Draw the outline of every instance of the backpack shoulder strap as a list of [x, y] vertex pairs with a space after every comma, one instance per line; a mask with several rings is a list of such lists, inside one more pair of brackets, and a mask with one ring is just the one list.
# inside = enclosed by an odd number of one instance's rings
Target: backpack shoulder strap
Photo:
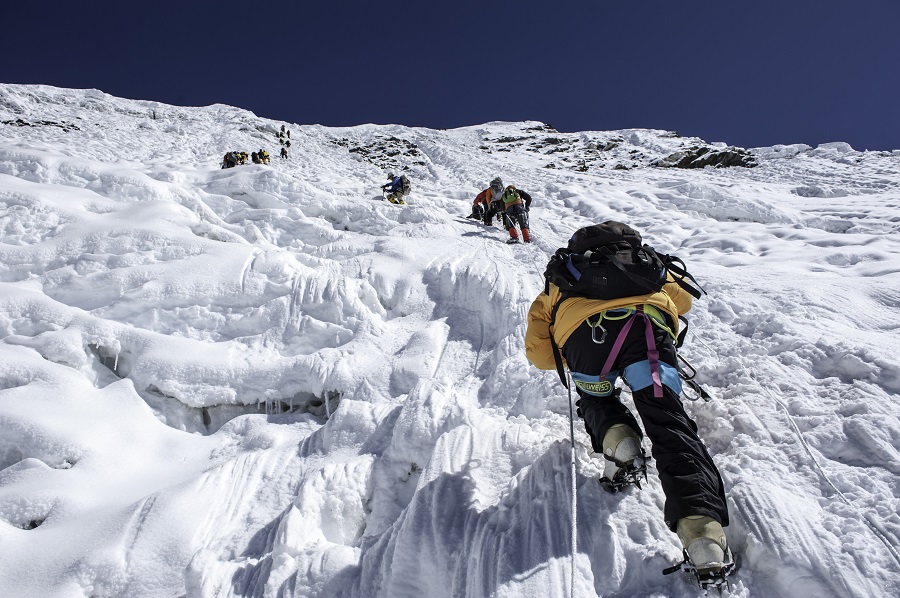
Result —
[[[664, 255], [661, 258], [669, 273], [671, 273], [674, 280], [678, 285], [696, 299], [700, 299], [702, 295], [707, 293], [702, 287], [687, 270], [683, 261], [676, 256]], [[686, 282], [685, 278], [689, 279], [693, 284]]]
[[682, 347], [684, 343], [688, 329], [689, 325], [689, 321], [683, 315], [679, 315], [678, 318], [683, 324], [683, 326], [679, 333], [675, 344], [677, 350]]
[[[561, 304], [565, 301], [566, 297], [563, 295], [554, 305], [551, 311], [551, 315], [548, 327], [550, 334], [550, 341], [553, 353], [555, 363], [559, 377], [564, 387], [568, 389], [568, 384], [564, 372], [564, 365], [562, 359], [561, 350], [556, 343], [552, 329], [555, 322], [556, 315]], [[549, 288], [549, 281], [547, 285]]]

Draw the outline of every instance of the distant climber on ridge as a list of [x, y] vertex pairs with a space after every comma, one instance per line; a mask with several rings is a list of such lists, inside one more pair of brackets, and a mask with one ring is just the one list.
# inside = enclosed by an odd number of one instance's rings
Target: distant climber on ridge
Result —
[[390, 203], [396, 204], [405, 205], [403, 197], [409, 195], [411, 187], [409, 179], [404, 175], [397, 176], [391, 171], [386, 177], [391, 181], [381, 187], [383, 192], [388, 192], [387, 199]]

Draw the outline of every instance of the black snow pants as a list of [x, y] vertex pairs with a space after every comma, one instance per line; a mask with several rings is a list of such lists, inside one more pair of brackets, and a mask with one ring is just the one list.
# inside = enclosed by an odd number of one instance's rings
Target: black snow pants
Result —
[[528, 212], [524, 206], [520, 204], [515, 204], [505, 211], [510, 222], [510, 226], [517, 223], [521, 229], [529, 229], [529, 225]]
[[[666, 497], [664, 515], [667, 526], [674, 531], [678, 520], [689, 515], [707, 515], [727, 526], [729, 521], [723, 481], [717, 468], [697, 432], [696, 424], [685, 411], [678, 392], [663, 384], [663, 397], [655, 399], [653, 385], [635, 390], [630, 383], [634, 403], [652, 445], [652, 456], [656, 461], [662, 487]], [[593, 341], [591, 326], [584, 322], [567, 340], [562, 350], [570, 371], [591, 375], [599, 375], [614, 343], [627, 320], [602, 320], [607, 332], [607, 339], [601, 345]], [[627, 423], [640, 435], [641, 431], [631, 411], [619, 400], [618, 392], [606, 397], [593, 396], [579, 390], [579, 411], [583, 416], [586, 430], [591, 438], [594, 450], [602, 454], [602, 441], [605, 433], [613, 424]], [[613, 365], [613, 371], [624, 372], [626, 366], [647, 360], [648, 350], [643, 321], [639, 319], [634, 322]], [[654, 335], [660, 361], [677, 368], [677, 359], [673, 341], [667, 332], [654, 325]]]
[[483, 218], [484, 225], [492, 226], [494, 217], [499, 216], [502, 221], [503, 228], [507, 230], [512, 226], [512, 222], [509, 218], [506, 212], [502, 201], [492, 201], [485, 211]]

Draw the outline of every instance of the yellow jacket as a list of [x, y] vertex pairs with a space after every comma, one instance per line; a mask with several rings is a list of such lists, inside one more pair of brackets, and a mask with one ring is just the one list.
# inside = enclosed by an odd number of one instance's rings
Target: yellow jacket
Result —
[[[687, 313], [692, 305], [692, 296], [669, 277], [661, 291], [645, 295], [608, 300], [601, 300], [573, 297], [566, 300], [561, 304], [557, 312], [552, 333], [557, 346], [562, 347], [569, 337], [587, 318], [603, 311], [638, 305], [653, 305], [671, 317], [670, 328], [674, 335], [678, 334], [679, 321], [678, 316]], [[525, 342], [527, 359], [536, 367], [543, 370], [551, 370], [556, 369], [550, 337], [550, 320], [553, 307], [561, 298], [561, 292], [556, 285], [550, 284], [549, 295], [543, 292], [533, 301], [529, 311]]]

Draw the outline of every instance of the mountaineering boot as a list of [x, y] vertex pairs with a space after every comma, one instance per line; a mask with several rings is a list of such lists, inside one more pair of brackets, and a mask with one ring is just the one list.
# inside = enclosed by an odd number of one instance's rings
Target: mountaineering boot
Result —
[[698, 570], [713, 567], [721, 568], [726, 559], [727, 543], [724, 531], [720, 523], [709, 516], [691, 515], [678, 520], [676, 527], [676, 532], [684, 547], [691, 562]]
[[734, 570], [734, 561], [723, 529], [720, 523], [709, 516], [691, 515], [677, 521], [676, 532], [684, 547], [686, 569], [691, 570], [696, 576], [701, 589], [727, 586], [726, 577]]
[[519, 241], [517, 232], [515, 228], [516, 227], [510, 227], [509, 226], [508, 231], [510, 235], [510, 239], [506, 242], [509, 243], [518, 243]]
[[640, 489], [640, 478], [646, 478], [646, 456], [641, 445], [641, 439], [636, 431], [626, 424], [620, 423], [610, 427], [605, 434], [602, 442], [603, 450], [603, 455], [606, 461], [603, 476], [600, 481], [608, 491], [614, 493], [620, 491], [630, 484], [636, 484]]
[[522, 237], [524, 242], [527, 243], [531, 243], [531, 241], [530, 232], [528, 228], [523, 228], [522, 231]]

